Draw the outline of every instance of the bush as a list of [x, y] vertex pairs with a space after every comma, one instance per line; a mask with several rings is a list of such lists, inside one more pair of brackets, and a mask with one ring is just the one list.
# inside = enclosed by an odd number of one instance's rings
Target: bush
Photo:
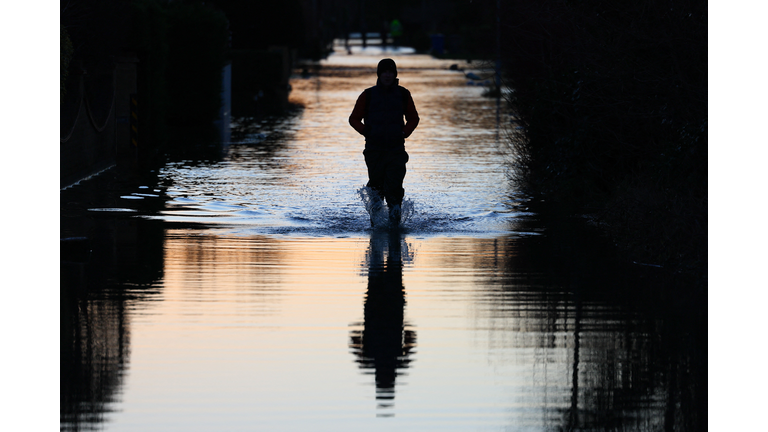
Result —
[[641, 259], [675, 267], [698, 267], [699, 271], [706, 268], [707, 134], [707, 5], [685, 0], [646, 0], [628, 5], [601, 0], [571, 1], [557, 0], [546, 3], [517, 1], [507, 3], [502, 15], [506, 79], [513, 90], [510, 101], [526, 134], [518, 147], [523, 151], [521, 171], [532, 192], [557, 202], [571, 213], [588, 213], [605, 225], [616, 241]]

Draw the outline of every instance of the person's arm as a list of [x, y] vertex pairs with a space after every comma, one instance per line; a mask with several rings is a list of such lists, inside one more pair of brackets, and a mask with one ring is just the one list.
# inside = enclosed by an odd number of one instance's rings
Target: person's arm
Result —
[[409, 91], [408, 91], [406, 99], [405, 114], [406, 124], [404, 125], [402, 130], [404, 138], [408, 138], [412, 133], [418, 125], [420, 119], [416, 110], [414, 102]]
[[364, 123], [362, 121], [364, 117], [365, 113], [366, 97], [366, 93], [364, 90], [358, 98], [355, 105], [353, 110], [349, 118], [349, 123], [356, 131], [362, 135], [364, 135], [365, 127]]

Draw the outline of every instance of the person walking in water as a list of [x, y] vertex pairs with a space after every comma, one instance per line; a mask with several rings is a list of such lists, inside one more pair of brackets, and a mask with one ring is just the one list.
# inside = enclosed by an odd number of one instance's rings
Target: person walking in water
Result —
[[[398, 84], [396, 63], [388, 58], [380, 61], [377, 68], [377, 82], [375, 86], [365, 89], [358, 98], [349, 119], [349, 124], [359, 133], [365, 137], [364, 159], [367, 167], [369, 180], [366, 186], [373, 191], [374, 209], [380, 208], [382, 199], [386, 200], [389, 211], [390, 221], [399, 225], [404, 191], [402, 185], [406, 172], [406, 167], [409, 157], [405, 149], [405, 139], [409, 137], [417, 126], [420, 120], [410, 92]], [[371, 211], [371, 225], [375, 212]]]

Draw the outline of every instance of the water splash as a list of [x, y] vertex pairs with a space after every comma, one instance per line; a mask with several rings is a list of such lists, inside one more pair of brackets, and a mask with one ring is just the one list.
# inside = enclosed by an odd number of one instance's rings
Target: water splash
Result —
[[[389, 218], [389, 208], [374, 190], [369, 187], [363, 187], [357, 190], [357, 192], [361, 199], [365, 209], [369, 216], [373, 227], [376, 228], [394, 228], [392, 222]], [[404, 227], [411, 218], [415, 211], [414, 203], [409, 199], [404, 199], [401, 205], [401, 219], [398, 227]]]

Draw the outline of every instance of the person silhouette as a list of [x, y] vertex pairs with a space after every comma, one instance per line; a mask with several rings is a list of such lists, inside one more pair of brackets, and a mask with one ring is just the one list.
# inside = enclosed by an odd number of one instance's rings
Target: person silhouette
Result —
[[369, 180], [366, 186], [374, 191], [374, 209], [371, 213], [371, 225], [374, 226], [374, 211], [380, 208], [382, 199], [386, 199], [391, 223], [399, 224], [404, 190], [402, 185], [406, 172], [406, 164], [410, 158], [405, 149], [405, 139], [411, 135], [419, 123], [420, 119], [410, 92], [399, 84], [397, 77], [397, 68], [393, 59], [384, 58], [377, 65], [377, 82], [375, 86], [365, 89], [358, 98], [349, 119], [349, 124], [359, 133], [365, 137], [365, 146], [364, 155]]
[[390, 25], [390, 33], [393, 38], [393, 42], [394, 48], [400, 47], [403, 33], [403, 27], [398, 19], [394, 19]]

